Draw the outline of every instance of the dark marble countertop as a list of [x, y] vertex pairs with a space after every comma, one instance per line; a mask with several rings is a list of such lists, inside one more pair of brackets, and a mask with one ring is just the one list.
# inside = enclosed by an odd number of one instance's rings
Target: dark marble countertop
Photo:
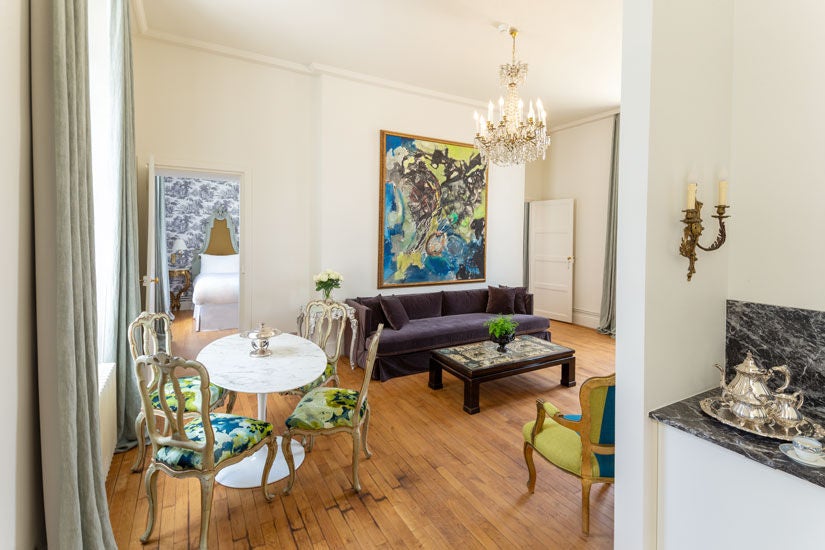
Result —
[[[798, 464], [787, 457], [778, 449], [782, 441], [754, 435], [728, 426], [705, 414], [700, 407], [700, 400], [709, 397], [718, 397], [720, 390], [716, 388], [650, 412], [650, 417], [666, 425], [674, 427], [742, 455], [771, 468], [782, 471], [825, 488], [825, 468], [815, 468]], [[825, 426], [825, 410], [808, 408], [803, 406], [801, 410], [806, 416]]]

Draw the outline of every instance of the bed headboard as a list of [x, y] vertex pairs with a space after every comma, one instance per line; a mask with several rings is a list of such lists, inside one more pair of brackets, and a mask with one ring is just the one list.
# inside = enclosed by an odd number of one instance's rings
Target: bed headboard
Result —
[[201, 254], [220, 255], [226, 255], [237, 254], [239, 250], [238, 239], [236, 229], [231, 219], [225, 210], [219, 210], [214, 212], [210, 220], [203, 225], [204, 243], [199, 251], [195, 254], [190, 271], [193, 278], [200, 273], [201, 265]]

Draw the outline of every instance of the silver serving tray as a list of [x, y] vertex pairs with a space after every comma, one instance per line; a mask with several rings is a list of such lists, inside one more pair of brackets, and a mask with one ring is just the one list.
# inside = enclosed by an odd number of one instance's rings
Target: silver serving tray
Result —
[[755, 422], [738, 417], [730, 409], [728, 404], [716, 398], [707, 398], [700, 401], [700, 407], [705, 413], [726, 425], [756, 435], [786, 441], [790, 441], [797, 436], [813, 437], [818, 439], [825, 437], [825, 428], [805, 417], [797, 426], [789, 428], [778, 424], [771, 420], [763, 422]]

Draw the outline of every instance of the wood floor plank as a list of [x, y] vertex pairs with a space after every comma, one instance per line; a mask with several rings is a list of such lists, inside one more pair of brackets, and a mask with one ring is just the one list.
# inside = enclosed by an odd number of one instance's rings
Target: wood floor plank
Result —
[[[535, 398], [544, 397], [569, 414], [579, 413], [578, 386], [569, 388], [559, 385], [560, 369], [548, 368], [482, 384], [479, 414], [468, 415], [462, 411], [463, 383], [446, 373], [443, 390], [431, 390], [425, 373], [370, 384], [371, 421], [369, 439], [373, 457], [367, 460], [362, 454], [359, 471], [363, 489], [359, 495], [351, 487], [352, 438], [345, 434], [319, 438], [299, 469], [291, 495], [281, 495], [284, 480], [268, 486], [276, 497], [268, 504], [259, 489], [241, 490], [216, 485], [208, 538], [210, 548], [432, 548], [459, 547], [463, 549], [534, 546], [537, 540], [552, 548], [612, 548], [613, 486], [595, 485], [591, 494], [591, 535], [580, 535], [581, 491], [580, 481], [536, 456], [537, 482], [535, 495], [526, 491], [527, 472], [522, 452], [521, 425], [535, 418]], [[142, 475], [130, 472], [136, 450], [114, 456], [106, 484], [112, 523], [119, 548], [197, 548], [200, 522], [200, 487], [197, 480], [176, 480], [158, 474], [158, 522], [150, 543], [143, 547], [138, 539], [145, 529], [148, 505]], [[607, 374], [614, 371], [614, 340], [587, 328], [552, 322], [553, 341], [576, 349], [578, 385], [591, 376]], [[193, 358], [204, 345], [233, 331], [191, 333], [191, 313], [181, 312], [173, 325], [173, 353]], [[295, 397], [270, 395], [266, 414], [278, 434], [284, 430], [283, 422], [298, 402]], [[363, 370], [351, 370], [345, 358], [338, 366], [343, 387], [360, 387]], [[239, 394], [234, 413], [252, 416], [258, 414], [256, 396]]]

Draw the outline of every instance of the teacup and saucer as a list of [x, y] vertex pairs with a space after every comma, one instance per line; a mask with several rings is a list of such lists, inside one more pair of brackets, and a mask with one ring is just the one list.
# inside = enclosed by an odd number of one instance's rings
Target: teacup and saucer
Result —
[[780, 449], [784, 454], [796, 462], [807, 466], [816, 467], [825, 467], [825, 454], [822, 443], [814, 438], [802, 436], [793, 437], [792, 444], [781, 444]]

